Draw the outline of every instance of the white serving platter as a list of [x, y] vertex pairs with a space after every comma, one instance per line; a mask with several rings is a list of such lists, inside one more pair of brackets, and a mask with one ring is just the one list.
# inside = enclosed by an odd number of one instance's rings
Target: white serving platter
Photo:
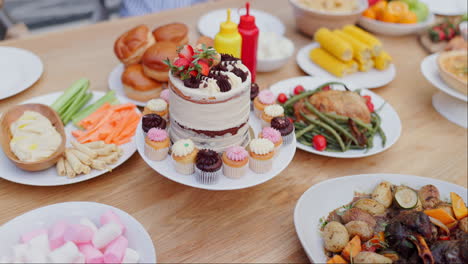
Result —
[[[71, 179], [65, 176], [58, 176], [55, 166], [52, 167], [46, 170], [35, 172], [30, 172], [19, 169], [8, 159], [2, 151], [0, 151], [0, 177], [6, 180], [26, 185], [43, 186], [54, 186], [72, 184], [88, 180], [107, 173], [107, 171], [92, 170], [88, 175], [77, 175], [76, 177]], [[119, 166], [132, 156], [136, 151], [135, 136], [132, 141], [121, 146], [124, 152], [116, 164], [109, 165], [109, 168], [113, 170]], [[33, 103], [38, 103], [47, 105], [51, 105], [63, 92], [57, 92], [33, 98], [22, 103], [22, 104]], [[73, 138], [71, 132], [76, 129], [71, 122], [65, 128], [67, 139], [67, 145], [70, 145], [70, 143]], [[96, 101], [106, 93], [100, 92], [95, 91], [89, 104]], [[125, 98], [118, 96], [118, 100], [122, 103], [128, 102]]]
[[138, 106], [143, 107], [145, 106], [147, 102], [140, 101], [131, 99], [126, 96], [121, 79], [122, 74], [124, 70], [124, 65], [120, 62], [112, 71], [109, 75], [108, 80], [109, 89], [115, 91], [117, 95], [126, 99], [127, 101], [132, 103]]
[[108, 205], [92, 202], [66, 202], [46, 206], [30, 211], [11, 220], [0, 227], [0, 257], [11, 254], [12, 246], [18, 243], [22, 234], [44, 228], [49, 228], [58, 221], [64, 220], [73, 223], [77, 223], [81, 217], [86, 217], [99, 226], [99, 217], [108, 210], [111, 210], [118, 215], [120, 219], [127, 229], [124, 234], [128, 241], [128, 246], [138, 252], [140, 257], [139, 263], [156, 263], [156, 252], [151, 238], [143, 226], [133, 217], [127, 213], [117, 208]]
[[359, 25], [371, 32], [378, 34], [386, 35], [391, 36], [401, 36], [420, 33], [425, 30], [435, 22], [435, 16], [430, 12], [426, 20], [418, 23], [410, 24], [394, 23], [390, 23], [364, 17], [360, 17], [359, 21]]
[[467, 12], [467, 4], [466, 0], [448, 0], [444, 1], [438, 0], [419, 0], [422, 2], [426, 3], [428, 6], [430, 11], [436, 14], [446, 16], [453, 16], [462, 15]]
[[30, 51], [18, 48], [10, 47], [0, 47], [0, 100], [13, 96], [31, 87], [41, 76], [43, 72], [43, 64], [40, 58]]
[[296, 57], [296, 61], [300, 68], [306, 73], [312, 76], [317, 76], [330, 78], [336, 80], [343, 82], [349, 83], [352, 90], [365, 88], [366, 89], [378, 88], [388, 84], [395, 78], [396, 74], [396, 69], [394, 64], [391, 64], [386, 70], [382, 71], [377, 70], [373, 69], [367, 72], [359, 72], [345, 76], [341, 78], [335, 76], [331, 74], [317, 65], [310, 59], [309, 54], [311, 50], [320, 46], [318, 43], [314, 42], [307, 45], [300, 49]]
[[[361, 95], [370, 95], [372, 99], [375, 109], [379, 109], [383, 105], [384, 105], [379, 114], [382, 120], [381, 126], [387, 137], [386, 145], [382, 147], [382, 142], [379, 136], [374, 136], [373, 147], [368, 150], [349, 150], [345, 152], [339, 152], [319, 151], [312, 147], [303, 144], [297, 141], [297, 147], [305, 151], [323, 156], [339, 158], [362, 158], [380, 153], [386, 150], [396, 143], [396, 142], [400, 136], [402, 127], [401, 121], [397, 113], [392, 106], [381, 97], [371, 91], [365, 89], [361, 91]], [[284, 93], [288, 95], [293, 94], [294, 87], [301, 84], [305, 90], [312, 90], [327, 82], [336, 81], [336, 79], [332, 79], [320, 77], [303, 76], [284, 80], [274, 84], [269, 89], [275, 94]], [[332, 88], [337, 89], [344, 90], [343, 86], [337, 85]], [[348, 85], [348, 82], [343, 82]]]
[[400, 185], [402, 184], [417, 189], [428, 184], [433, 184], [438, 188], [443, 200], [449, 200], [450, 192], [454, 192], [464, 198], [466, 204], [467, 188], [447, 182], [434, 179], [416, 176], [395, 174], [365, 174], [335, 178], [324, 181], [312, 186], [301, 196], [296, 205], [294, 212], [294, 221], [296, 232], [307, 255], [311, 262], [316, 263], [326, 263], [327, 259], [324, 253], [323, 242], [320, 232], [320, 218], [327, 217], [330, 212], [352, 201], [355, 192], [371, 193], [377, 184], [383, 181], [388, 181], [393, 184]]
[[[176, 182], [193, 187], [208, 190], [231, 190], [247, 188], [260, 184], [272, 179], [283, 171], [287, 167], [294, 157], [296, 146], [295, 138], [291, 144], [282, 146], [273, 161], [273, 167], [271, 171], [263, 174], [256, 174], [248, 168], [246, 175], [239, 179], [232, 179], [222, 176], [216, 184], [210, 185], [202, 184], [196, 181], [195, 175], [184, 175], [180, 174], [175, 171], [173, 159], [169, 156], [164, 161], [154, 161], [150, 160], [145, 156], [144, 151], [145, 141], [143, 132], [140, 124], [136, 134], [137, 148], [139, 153], [143, 159], [150, 167], [163, 176]], [[260, 120], [251, 113], [250, 116], [249, 123], [254, 132], [256, 137], [261, 130]]]

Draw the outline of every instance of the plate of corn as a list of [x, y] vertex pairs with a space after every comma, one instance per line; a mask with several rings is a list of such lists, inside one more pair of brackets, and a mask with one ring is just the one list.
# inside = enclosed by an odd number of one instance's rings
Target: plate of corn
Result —
[[310, 75], [331, 78], [352, 84], [349, 88], [353, 89], [364, 88], [369, 89], [381, 87], [389, 83], [395, 78], [396, 72], [391, 56], [384, 49], [380, 40], [371, 34], [353, 25], [346, 25], [342, 29], [330, 30], [324, 27], [317, 30], [314, 36], [315, 42], [307, 45], [300, 50], [297, 54], [297, 63], [302, 70]]

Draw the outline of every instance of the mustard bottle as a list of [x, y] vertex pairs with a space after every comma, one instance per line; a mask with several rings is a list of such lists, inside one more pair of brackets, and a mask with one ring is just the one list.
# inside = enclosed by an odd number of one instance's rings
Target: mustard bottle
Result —
[[217, 52], [222, 53], [229, 54], [237, 58], [241, 58], [241, 53], [242, 39], [240, 33], [239, 35], [237, 24], [231, 21], [231, 10], [227, 8], [227, 21], [220, 23], [220, 29], [219, 33], [215, 36], [214, 45]]

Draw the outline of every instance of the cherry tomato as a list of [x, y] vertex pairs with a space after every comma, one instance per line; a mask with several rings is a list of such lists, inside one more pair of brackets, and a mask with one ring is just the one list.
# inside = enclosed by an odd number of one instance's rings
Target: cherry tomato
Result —
[[323, 86], [322, 91], [327, 91], [331, 90], [331, 87], [329, 85], [324, 87]]
[[366, 104], [368, 108], [371, 113], [374, 112], [374, 106], [372, 102], [371, 101], [367, 101]]
[[327, 142], [325, 137], [321, 135], [315, 135], [312, 140], [312, 142], [313, 146], [316, 150], [321, 151], [325, 150], [327, 145]]
[[288, 120], [293, 124], [294, 124], [294, 120], [292, 118], [288, 117]]
[[371, 97], [368, 95], [364, 95], [366, 96], [362, 96], [366, 101], [367, 102], [371, 102]]
[[294, 94], [297, 95], [303, 92], [304, 91], [304, 87], [301, 85], [297, 85], [294, 89]]
[[284, 93], [280, 93], [277, 98], [277, 99], [279, 103], [284, 104], [288, 99], [287, 95]]

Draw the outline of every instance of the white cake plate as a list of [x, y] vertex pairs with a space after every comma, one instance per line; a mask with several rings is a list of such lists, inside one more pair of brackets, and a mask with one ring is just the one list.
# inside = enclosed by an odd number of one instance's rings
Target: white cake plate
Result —
[[465, 128], [468, 128], [467, 119], [468, 108], [467, 107], [467, 103], [460, 100], [456, 99], [441, 92], [438, 92], [433, 95], [432, 99], [432, 103], [434, 107], [440, 114], [453, 123]]
[[[210, 185], [202, 184], [196, 181], [195, 174], [191, 175], [186, 175], [180, 174], [175, 171], [174, 163], [173, 159], [169, 156], [163, 161], [153, 161], [147, 158], [144, 152], [145, 141], [143, 132], [141, 128], [141, 121], [137, 131], [136, 139], [138, 152], [150, 167], [163, 176], [176, 182], [193, 187], [208, 190], [231, 190], [247, 188], [260, 184], [272, 179], [283, 171], [293, 159], [296, 149], [296, 141], [295, 137], [291, 144], [282, 146], [273, 161], [273, 167], [271, 171], [263, 174], [257, 174], [247, 168], [247, 172], [241, 179], [232, 179], [222, 176], [216, 184]], [[249, 124], [254, 131], [256, 137], [261, 129], [260, 120], [251, 113], [250, 115]]]

